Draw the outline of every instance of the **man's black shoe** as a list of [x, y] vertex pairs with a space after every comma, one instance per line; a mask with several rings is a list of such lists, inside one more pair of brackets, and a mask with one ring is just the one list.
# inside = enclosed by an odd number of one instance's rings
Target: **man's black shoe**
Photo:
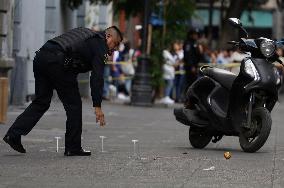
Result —
[[86, 151], [82, 149], [78, 151], [65, 151], [64, 154], [66, 156], [90, 156], [91, 155], [91, 151]]
[[21, 153], [26, 153], [26, 151], [21, 143], [21, 139], [19, 138], [12, 137], [8, 135], [6, 135], [3, 139], [4, 141], [12, 147], [12, 149]]

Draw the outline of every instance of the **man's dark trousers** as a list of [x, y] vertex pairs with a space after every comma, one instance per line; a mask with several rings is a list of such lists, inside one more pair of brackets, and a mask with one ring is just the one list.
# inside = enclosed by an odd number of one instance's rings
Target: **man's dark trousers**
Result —
[[35, 57], [33, 63], [33, 68], [35, 80], [35, 98], [27, 108], [16, 120], [9, 130], [7, 134], [11, 136], [27, 135], [41, 118], [45, 112], [49, 109], [54, 88], [57, 92], [59, 97], [62, 102], [67, 115], [65, 141], [65, 150], [70, 151], [77, 151], [81, 149], [82, 118], [82, 103], [78, 88], [77, 77], [77, 73], [69, 70], [67, 71], [62, 68], [63, 56], [51, 51], [45, 50], [40, 50]]

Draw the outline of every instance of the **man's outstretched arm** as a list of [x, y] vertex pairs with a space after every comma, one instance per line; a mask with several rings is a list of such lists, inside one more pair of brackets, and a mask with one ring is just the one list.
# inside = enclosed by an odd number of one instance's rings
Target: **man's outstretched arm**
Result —
[[106, 48], [104, 46], [100, 46], [99, 42], [96, 42], [95, 56], [94, 57], [92, 61], [92, 66], [93, 68], [91, 74], [90, 81], [91, 93], [93, 104], [94, 109], [96, 116], [96, 122], [100, 122], [100, 125], [103, 126], [105, 125], [104, 113], [102, 111], [101, 107], [103, 90], [104, 82], [104, 75], [105, 55], [107, 52]]

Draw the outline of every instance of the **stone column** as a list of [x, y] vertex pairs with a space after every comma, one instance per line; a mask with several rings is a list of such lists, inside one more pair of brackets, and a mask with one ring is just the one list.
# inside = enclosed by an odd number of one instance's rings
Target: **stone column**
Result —
[[6, 69], [13, 67], [14, 60], [12, 58], [12, 46], [13, 40], [12, 42], [13, 34], [13, 19], [14, 15], [13, 14], [13, 10], [14, 0], [1, 0], [0, 3], [0, 71], [0, 76], [6, 76], [7, 78], [7, 72], [2, 69], [8, 70]]
[[14, 64], [14, 61], [12, 57], [13, 31], [13, 16], [14, 18], [13, 12], [14, 0], [1, 0], [0, 3], [0, 81], [1, 79], [0, 86], [0, 123], [5, 123], [8, 103], [8, 70], [12, 68]]

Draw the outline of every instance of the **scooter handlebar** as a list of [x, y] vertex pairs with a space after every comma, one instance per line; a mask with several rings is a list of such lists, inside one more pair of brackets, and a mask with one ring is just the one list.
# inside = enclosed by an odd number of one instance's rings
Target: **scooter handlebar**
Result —
[[239, 42], [233, 41], [228, 41], [228, 44], [231, 44], [235, 46], [239, 46]]

